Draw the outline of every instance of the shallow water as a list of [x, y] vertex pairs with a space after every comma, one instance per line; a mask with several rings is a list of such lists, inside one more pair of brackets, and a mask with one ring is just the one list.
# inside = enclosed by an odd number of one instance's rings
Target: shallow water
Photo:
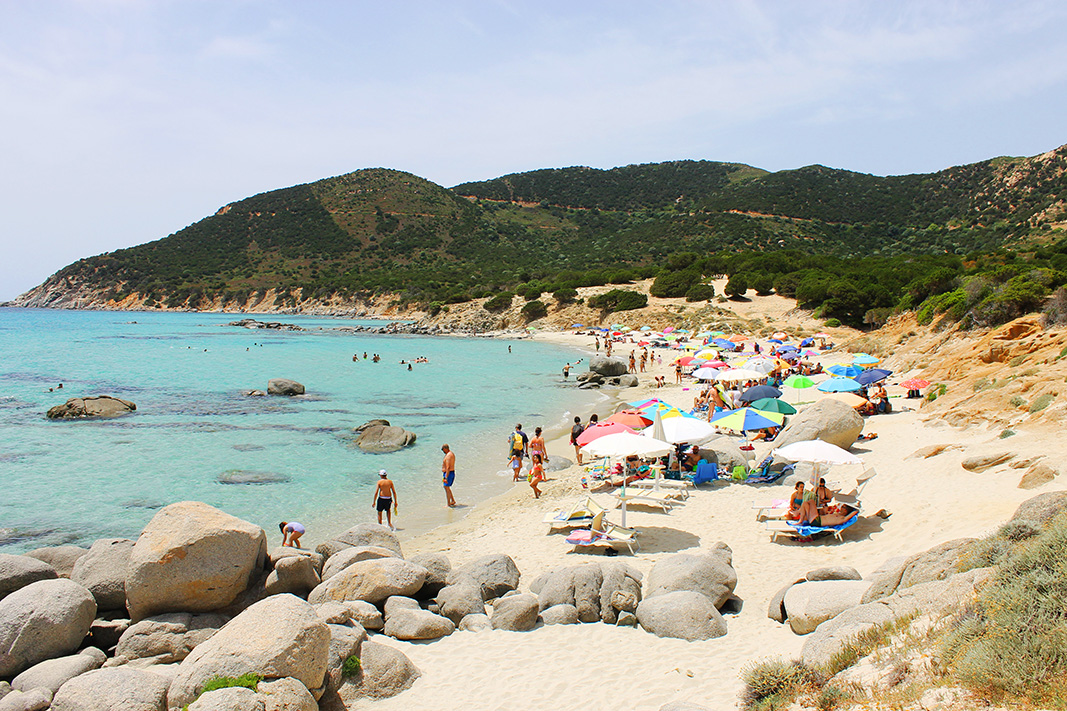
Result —
[[[503, 474], [508, 435], [517, 421], [531, 434], [534, 426], [562, 428], [573, 412], [583, 412], [604, 396], [579, 390], [561, 380], [560, 367], [577, 354], [546, 343], [465, 338], [251, 330], [226, 325], [240, 316], [225, 314], [102, 312], [0, 309], [0, 551], [11, 552], [68, 542], [84, 544], [102, 536], [134, 537], [158, 508], [179, 500], [202, 500], [264, 527], [275, 544], [279, 520], [300, 520], [310, 529], [306, 540], [315, 541], [373, 517], [372, 492], [379, 468], [386, 468], [398, 487], [400, 532], [409, 535], [460, 517], [470, 508], [446, 509], [440, 483], [440, 445], [447, 441], [457, 454], [456, 498], [467, 507], [509, 488], [511, 478]], [[108, 421], [48, 421], [43, 413], [70, 397], [109, 394], [136, 402], [137, 412]], [[418, 434], [416, 445], [396, 453], [372, 455], [354, 448], [352, 429], [372, 418], [383, 418]], [[306, 385], [306, 397], [245, 397], [243, 391], [262, 388], [274, 377], [289, 377]], [[287, 316], [268, 319], [321, 329], [375, 322]], [[397, 361], [429, 357], [409, 371]], [[381, 354], [381, 363], [363, 362], [364, 352]]]

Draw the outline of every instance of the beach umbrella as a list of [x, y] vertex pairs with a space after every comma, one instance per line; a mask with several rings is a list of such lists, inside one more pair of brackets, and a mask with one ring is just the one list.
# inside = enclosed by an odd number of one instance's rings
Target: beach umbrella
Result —
[[714, 427], [702, 420], [689, 416], [671, 417], [661, 418], [660, 426], [662, 431], [661, 436], [654, 433], [655, 425], [646, 429], [643, 433], [674, 444], [683, 443], [699, 444], [717, 435]]
[[684, 356], [679, 358], [676, 362], [684, 366], [691, 364], [696, 359], [692, 356]]
[[774, 343], [780, 345], [783, 343], [782, 340], [777, 339], [773, 338], [767, 339], [769, 343]]
[[780, 398], [783, 392], [769, 385], [759, 385], [750, 388], [744, 391], [741, 396], [742, 402], [753, 402], [765, 398]]
[[795, 389], [806, 389], [815, 385], [814, 381], [809, 378], [809, 377], [801, 375], [792, 375], [784, 381], [783, 385]]
[[866, 399], [854, 393], [846, 392], [834, 392], [826, 395], [819, 399], [833, 399], [844, 403], [853, 408], [856, 408], [868, 403]]
[[716, 369], [726, 367], [729, 365], [724, 361], [722, 360], [713, 360], [704, 364], [704, 368], [714, 368]]
[[854, 379], [862, 385], [869, 385], [883, 380], [891, 375], [892, 371], [876, 368], [870, 368], [859, 375]]
[[775, 339], [786, 340], [789, 336], [786, 332], [779, 331], [772, 334], [772, 338]]
[[712, 367], [705, 366], [693, 371], [692, 376], [699, 380], [714, 380], [718, 378], [719, 371]]
[[912, 379], [906, 380], [900, 383], [901, 387], [911, 390], [922, 390], [930, 385], [930, 381], [919, 378], [914, 378]]
[[879, 358], [865, 353], [858, 353], [853, 358], [853, 364], [857, 365], [866, 366], [876, 364], [881, 360]]
[[642, 325], [639, 330], [645, 332], [650, 331], [653, 329], [651, 327], [647, 325]]
[[827, 372], [842, 378], [854, 378], [863, 373], [863, 369], [855, 365], [836, 364], [828, 367]]
[[663, 333], [666, 334], [673, 332], [675, 330], [673, 326], [669, 326], [663, 329]]
[[751, 407], [762, 412], [773, 412], [786, 415], [796, 414], [796, 408], [782, 400], [777, 398], [765, 398], [754, 401], [749, 405]]
[[711, 418], [710, 424], [736, 431], [744, 431], [764, 429], [781, 425], [784, 417], [775, 413], [761, 412], [749, 407], [722, 412]]
[[833, 392], [854, 392], [860, 390], [861, 385], [853, 379], [837, 377], [824, 381], [817, 386], [817, 389], [822, 392], [832, 393]]
[[582, 446], [582, 450], [595, 457], [625, 457], [633, 455], [644, 457], [664, 456], [674, 449], [670, 443], [647, 436], [628, 431], [609, 434], [598, 438]]
[[816, 439], [797, 442], [772, 450], [772, 455], [791, 461], [828, 465], [843, 465], [862, 464], [862, 460], [857, 456], [846, 450], [824, 441]]
[[731, 352], [735, 350], [736, 346], [733, 342], [723, 338], [717, 338], [712, 341], [712, 343], [720, 348]]
[[767, 374], [773, 371], [779, 367], [775, 359], [761, 357], [750, 359], [744, 363], [745, 368], [765, 374]]
[[728, 370], [719, 374], [718, 380], [723, 381], [761, 380], [766, 378], [766, 375], [757, 371], [745, 368], [737, 368]]
[[814, 337], [809, 337], [804, 339], [800, 343], [800, 347], [808, 347], [814, 344]]
[[747, 340], [745, 336], [738, 334], [730, 335], [727, 340], [736, 343], [741, 343]]
[[719, 354], [717, 350], [711, 349], [704, 349], [695, 353], [694, 356], [695, 358], [707, 360], [714, 360], [718, 358]]
[[571, 328], [583, 328], [584, 326], [584, 324], [576, 323], [571, 325]]
[[635, 433], [632, 428], [622, 424], [614, 422], [610, 423], [604, 422], [586, 428], [576, 440], [581, 448], [602, 437], [612, 434], [616, 434]]
[[813, 334], [815, 338], [823, 339], [833, 337], [829, 334], [824, 332], [820, 332], [820, 333]]
[[639, 411], [633, 410], [622, 410], [603, 420], [606, 423], [616, 423], [621, 424], [636, 430], [645, 428], [653, 422], [652, 418]]

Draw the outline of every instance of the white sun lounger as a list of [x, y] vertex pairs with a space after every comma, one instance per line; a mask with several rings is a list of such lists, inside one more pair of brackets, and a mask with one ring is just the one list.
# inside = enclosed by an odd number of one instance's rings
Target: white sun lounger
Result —
[[557, 528], [573, 528], [586, 527], [592, 524], [596, 515], [604, 511], [604, 507], [595, 502], [591, 497], [587, 496], [577, 501], [568, 509], [557, 509], [545, 515], [543, 522], [550, 525], [549, 532]]
[[789, 503], [788, 499], [778, 499], [767, 502], [753, 502], [752, 508], [756, 510], [757, 521], [772, 519], [781, 519], [788, 513], [789, 507]]
[[[686, 499], [689, 497], [689, 490], [692, 486], [691, 482], [680, 480], [660, 479], [658, 483], [658, 488], [672, 497]], [[654, 491], [657, 487], [657, 482], [653, 479], [640, 479], [627, 484], [627, 488], [650, 489]]]
[[571, 533], [566, 540], [570, 544], [574, 546], [575, 551], [588, 547], [603, 547], [616, 548], [625, 546], [633, 556], [639, 547], [637, 539], [636, 530], [618, 526], [604, 520], [604, 512], [602, 511], [596, 516], [589, 530], [578, 530]]
[[659, 507], [668, 512], [674, 504], [670, 495], [665, 492], [657, 492], [651, 491], [639, 493], [631, 493], [630, 489], [633, 488], [628, 486], [625, 496], [621, 493], [621, 488], [611, 495], [618, 500], [620, 506], [624, 501], [629, 505], [642, 505]]

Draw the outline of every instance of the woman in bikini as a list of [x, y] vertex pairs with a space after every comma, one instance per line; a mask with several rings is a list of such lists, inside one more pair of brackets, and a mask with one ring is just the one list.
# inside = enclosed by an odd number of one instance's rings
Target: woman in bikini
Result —
[[548, 463], [548, 458], [546, 448], [546, 444], [543, 436], [542, 435], [542, 427], [536, 427], [534, 437], [530, 439], [528, 447], [531, 456], [536, 453], [540, 455], [542, 462]]
[[804, 485], [803, 481], [798, 481], [793, 492], [791, 493], [789, 501], [789, 509], [786, 514], [785, 518], [789, 520], [798, 520], [799, 514], [804, 498]]
[[533, 453], [531, 459], [532, 464], [530, 472], [528, 476], [529, 483], [533, 490], [535, 498], [539, 498], [541, 493], [538, 484], [544, 481], [543, 469], [541, 455], [538, 453]]

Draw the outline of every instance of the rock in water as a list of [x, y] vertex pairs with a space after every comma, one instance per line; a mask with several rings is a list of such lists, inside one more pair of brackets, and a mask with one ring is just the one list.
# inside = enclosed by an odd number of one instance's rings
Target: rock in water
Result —
[[416, 443], [416, 434], [399, 427], [388, 425], [370, 425], [361, 430], [355, 442], [356, 446], [365, 451], [373, 453], [384, 453], [393, 452]]
[[269, 597], [251, 606], [231, 621], [208, 640], [200, 644], [181, 664], [169, 690], [168, 701], [171, 708], [179, 708], [193, 701], [205, 682], [216, 676], [236, 677], [250, 672], [269, 679], [291, 677], [299, 681], [308, 689], [319, 689], [325, 680], [331, 637], [329, 627], [319, 619], [313, 607], [293, 595], [282, 594]]
[[135, 621], [160, 613], [177, 611], [204, 612], [218, 609], [230, 604], [247, 588], [252, 577], [264, 567], [267, 549], [266, 535], [262, 529], [201, 502], [190, 501], [172, 504], [160, 510], [144, 529], [132, 549], [126, 580], [126, 592], [131, 618]]
[[47, 411], [47, 418], [54, 419], [112, 418], [127, 414], [136, 410], [136, 405], [129, 401], [105, 395], [101, 396], [82, 398], [72, 398], [62, 405], [54, 406]]
[[85, 587], [66, 579], [37, 581], [12, 593], [0, 601], [0, 677], [11, 677], [41, 661], [68, 654], [76, 650], [88, 632], [97, 611], [97, 605], [91, 593]]
[[280, 483], [286, 483], [292, 480], [288, 475], [280, 473], [265, 471], [231, 469], [221, 473], [215, 478], [219, 483], [230, 485], [258, 485]]
[[57, 572], [52, 566], [34, 557], [18, 555], [0, 554], [0, 600], [10, 593], [40, 580], [53, 579], [58, 577]]
[[291, 396], [301, 395], [305, 394], [305, 386], [299, 382], [288, 379], [278, 378], [269, 380], [267, 393], [270, 395]]
[[791, 418], [787, 425], [775, 439], [775, 447], [779, 448], [795, 442], [818, 439], [848, 450], [863, 430], [864, 420], [853, 408], [842, 402], [830, 399], [821, 399], [814, 403], [806, 406]]

